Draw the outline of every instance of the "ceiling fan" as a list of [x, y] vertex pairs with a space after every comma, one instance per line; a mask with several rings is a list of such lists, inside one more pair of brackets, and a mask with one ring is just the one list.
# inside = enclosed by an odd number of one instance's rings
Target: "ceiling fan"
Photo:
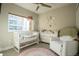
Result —
[[38, 10], [41, 6], [49, 8], [53, 7], [52, 6], [42, 3], [33, 3], [37, 5], [36, 10], [37, 12]]

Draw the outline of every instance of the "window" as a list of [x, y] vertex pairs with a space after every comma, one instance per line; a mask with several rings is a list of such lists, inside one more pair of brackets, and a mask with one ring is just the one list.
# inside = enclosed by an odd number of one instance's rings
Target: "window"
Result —
[[[17, 16], [12, 14], [8, 14], [8, 30], [9, 32], [22, 31], [30, 31], [31, 24], [29, 23], [32, 23], [33, 20], [32, 21], [28, 18]], [[32, 25], [33, 25], [34, 24], [32, 24]]]

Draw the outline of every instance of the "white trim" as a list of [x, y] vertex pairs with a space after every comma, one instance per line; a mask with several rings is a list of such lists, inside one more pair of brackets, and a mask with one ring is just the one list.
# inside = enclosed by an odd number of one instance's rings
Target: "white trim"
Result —
[[13, 46], [9, 46], [11, 47], [1, 48], [0, 47], [0, 51], [3, 51], [13, 48]]

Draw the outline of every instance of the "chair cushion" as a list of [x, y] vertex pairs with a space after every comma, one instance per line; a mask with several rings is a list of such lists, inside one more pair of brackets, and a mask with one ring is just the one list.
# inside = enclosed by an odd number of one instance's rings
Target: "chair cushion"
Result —
[[73, 41], [75, 39], [70, 36], [63, 36], [59, 38], [61, 39], [59, 40], [64, 41]]
[[60, 32], [59, 35], [62, 36], [68, 35], [74, 37], [78, 34], [77, 33], [78, 29], [74, 27], [66, 27], [61, 29], [60, 28]]

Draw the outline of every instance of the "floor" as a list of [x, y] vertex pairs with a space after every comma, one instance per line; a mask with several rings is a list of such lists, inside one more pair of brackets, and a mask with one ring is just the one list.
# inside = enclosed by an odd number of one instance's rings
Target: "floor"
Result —
[[[18, 56], [19, 54], [20, 53], [16, 52], [17, 51], [13, 48], [2, 52], [0, 52], [1, 53], [3, 53], [3, 56]], [[33, 48], [40, 48], [38, 47], [48, 48], [49, 50], [49, 44], [45, 43], [40, 42], [42, 43], [32, 45], [22, 49], [21, 52], [26, 49]], [[79, 56], [79, 54], [78, 54], [74, 56]], [[53, 52], [53, 51], [52, 50], [52, 52]]]
[[36, 44], [34, 44], [32, 45], [22, 49], [21, 51], [25, 50], [27, 48], [27, 49], [32, 48], [43, 48], [41, 47], [46, 48], [50, 49], [49, 48], [49, 44], [41, 42], [42, 43]]
[[2, 52], [3, 56], [17, 56], [18, 55], [18, 51], [17, 53], [13, 48], [5, 51], [0, 52], [1, 54]]
[[[18, 56], [18, 51], [17, 53], [13, 47], [12, 49], [11, 49], [1, 52], [0, 53], [3, 53], [3, 56]], [[26, 49], [33, 48], [38, 47], [36, 48], [40, 47], [49, 48], [49, 45], [46, 43], [38, 43], [40, 44], [35, 44], [27, 47], [21, 50], [21, 52]]]

